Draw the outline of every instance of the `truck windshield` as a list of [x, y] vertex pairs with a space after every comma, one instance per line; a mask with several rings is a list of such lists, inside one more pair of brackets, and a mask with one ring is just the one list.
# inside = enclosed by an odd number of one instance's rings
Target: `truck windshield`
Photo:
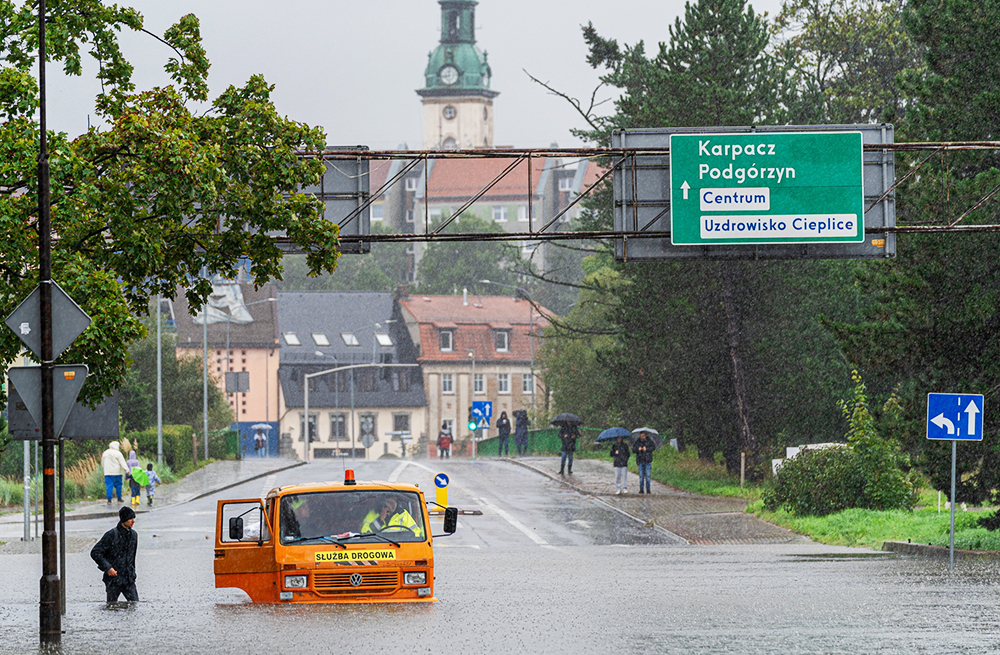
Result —
[[427, 537], [419, 495], [412, 492], [389, 490], [339, 491], [293, 494], [280, 498], [280, 525], [279, 531], [281, 542], [286, 545], [322, 542], [366, 543], [407, 542], [423, 542]]

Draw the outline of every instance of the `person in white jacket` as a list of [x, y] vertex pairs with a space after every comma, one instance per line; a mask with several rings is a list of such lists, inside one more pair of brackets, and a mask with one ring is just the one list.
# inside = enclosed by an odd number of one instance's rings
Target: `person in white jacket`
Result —
[[122, 503], [123, 474], [129, 471], [128, 465], [120, 450], [120, 443], [117, 441], [112, 441], [108, 449], [102, 454], [102, 463], [106, 488], [107, 502], [110, 507], [112, 496], [112, 489], [116, 492], [118, 502]]

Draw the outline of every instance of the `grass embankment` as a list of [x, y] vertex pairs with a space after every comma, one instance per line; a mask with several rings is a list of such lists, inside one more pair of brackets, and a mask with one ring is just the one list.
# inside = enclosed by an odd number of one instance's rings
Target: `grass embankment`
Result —
[[[805, 535], [824, 544], [880, 549], [885, 541], [911, 541], [915, 543], [948, 546], [950, 537], [950, 512], [943, 503], [939, 513], [937, 506], [937, 491], [923, 490], [916, 509], [910, 512], [900, 510], [882, 511], [851, 509], [822, 517], [796, 516], [782, 510], [771, 512], [763, 509], [758, 502], [747, 509], [763, 519]], [[956, 505], [955, 526], [955, 548], [975, 550], [1000, 550], [1000, 531], [990, 531], [978, 525], [979, 519], [992, 511], [985, 508], [970, 508], [966, 510]]]
[[[654, 452], [651, 474], [652, 479], [666, 485], [694, 493], [709, 495], [746, 498], [749, 502], [760, 498], [761, 488], [748, 484], [741, 489], [738, 478], [729, 474], [724, 466], [716, 462], [699, 459], [693, 447], [684, 453], [680, 453], [667, 445]], [[610, 445], [605, 449], [578, 452], [577, 456], [592, 459], [610, 460], [609, 452]], [[636, 474], [638, 470], [633, 457], [629, 461], [629, 471]]]
[[[65, 473], [65, 497], [68, 502], [106, 498], [106, 491], [102, 465], [99, 457], [90, 455], [72, 465], [67, 467]], [[0, 508], [23, 506], [24, 487], [23, 478], [11, 476], [0, 478]], [[152, 463], [155, 470], [164, 484], [175, 482], [195, 468], [176, 473], [166, 464], [160, 466], [154, 461], [139, 455], [140, 466], [145, 470], [147, 464]], [[31, 494], [33, 500], [36, 487], [41, 484], [41, 475], [34, 475], [31, 480]], [[123, 448], [127, 453], [131, 448], [127, 439], [123, 439]], [[128, 483], [123, 484], [123, 494], [128, 495]], [[56, 481], [58, 491], [58, 477]]]

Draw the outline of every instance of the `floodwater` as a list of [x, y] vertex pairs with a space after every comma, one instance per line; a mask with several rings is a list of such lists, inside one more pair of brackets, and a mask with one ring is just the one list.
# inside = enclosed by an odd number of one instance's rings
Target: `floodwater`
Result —
[[[436, 603], [415, 605], [252, 605], [240, 590], [214, 589], [212, 571], [214, 497], [142, 516], [139, 577], [140, 603], [106, 608], [99, 573], [85, 551], [68, 556], [68, 612], [63, 621], [63, 653], [360, 653], [613, 653], [1000, 653], [1000, 563], [959, 561], [951, 574], [945, 561], [918, 559], [808, 543], [726, 546], [691, 546], [635, 522], [602, 504], [519, 469], [496, 464], [478, 469], [457, 463], [448, 473], [456, 483], [451, 503], [484, 511], [482, 516], [461, 516], [458, 534], [436, 540]], [[37, 653], [39, 556], [0, 554], [0, 653]], [[78, 536], [99, 535], [106, 527], [95, 521], [80, 521]], [[226, 492], [226, 497], [248, 497], [239, 489]]]

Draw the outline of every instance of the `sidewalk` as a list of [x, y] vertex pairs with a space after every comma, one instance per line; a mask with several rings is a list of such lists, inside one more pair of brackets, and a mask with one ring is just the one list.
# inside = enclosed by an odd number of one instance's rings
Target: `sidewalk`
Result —
[[638, 476], [630, 472], [628, 476], [628, 495], [615, 495], [615, 471], [610, 461], [580, 459], [574, 460], [573, 475], [559, 475], [559, 457], [522, 457], [506, 459], [512, 463], [530, 469], [578, 492], [595, 498], [639, 521], [662, 528], [682, 538], [691, 544], [768, 544], [806, 542], [806, 538], [745, 513], [746, 502], [741, 499], [705, 496], [683, 491], [651, 480], [651, 495], [638, 495]]
[[[216, 461], [191, 473], [175, 483], [158, 486], [154, 497], [154, 504], [151, 508], [146, 502], [145, 491], [142, 495], [143, 503], [137, 507], [133, 506], [137, 513], [157, 510], [163, 507], [185, 503], [276, 472], [305, 464], [296, 460], [253, 458], [239, 461], [231, 460]], [[66, 503], [66, 521], [108, 516], [109, 512], [106, 500], [80, 502]], [[0, 525], [23, 524], [23, 510], [12, 509], [0, 517]], [[123, 501], [120, 505], [115, 499], [111, 506], [111, 512], [116, 513], [121, 506], [129, 506], [128, 487], [123, 488]]]

